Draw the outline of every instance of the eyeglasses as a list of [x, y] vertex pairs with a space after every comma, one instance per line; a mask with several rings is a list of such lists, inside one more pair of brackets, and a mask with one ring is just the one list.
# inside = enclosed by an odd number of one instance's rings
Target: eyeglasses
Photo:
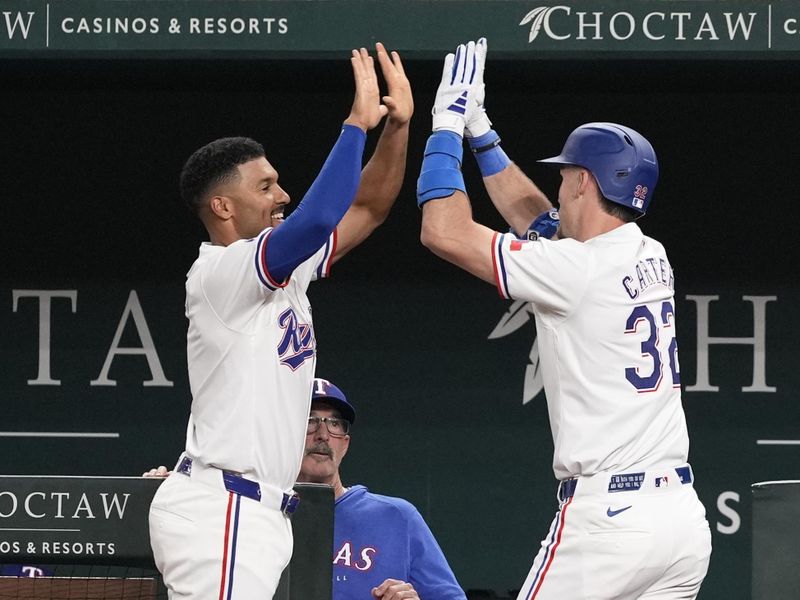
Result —
[[342, 437], [350, 433], [350, 422], [344, 419], [328, 417], [318, 417], [314, 416], [308, 418], [307, 430], [307, 434], [311, 434], [317, 432], [322, 422], [324, 422], [329, 433], [331, 435], [335, 437]]

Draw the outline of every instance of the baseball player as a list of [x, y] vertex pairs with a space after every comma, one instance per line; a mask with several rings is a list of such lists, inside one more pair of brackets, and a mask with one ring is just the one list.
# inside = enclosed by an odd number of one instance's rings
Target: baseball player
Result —
[[571, 132], [560, 155], [541, 161], [560, 167], [558, 241], [540, 238], [530, 241], [493, 231], [473, 221], [460, 169], [464, 130], [487, 137], [470, 147], [477, 153], [492, 153], [498, 171], [483, 176], [491, 197], [518, 235], [524, 233], [536, 215], [551, 208], [546, 196], [499, 152], [499, 136], [491, 131], [475, 131], [485, 115], [478, 100], [486, 52], [485, 40], [465, 44], [447, 56], [433, 111], [433, 132], [427, 144], [416, 192], [423, 211], [421, 241], [435, 253], [497, 287], [502, 297], [530, 301], [535, 315], [541, 365], [554, 444], [554, 471], [558, 485], [559, 509], [517, 599], [522, 600], [580, 599], [695, 598], [707, 570], [712, 546], [704, 509], [693, 488], [694, 475], [687, 462], [688, 436], [682, 405], [675, 329], [674, 274], [662, 244], [644, 235], [635, 221], [647, 212], [658, 177], [657, 157], [650, 143], [635, 130], [613, 123], [587, 123]]
[[363, 600], [372, 597], [384, 600], [465, 600], [465, 596], [432, 533], [415, 507], [406, 500], [370, 493], [364, 485], [343, 486], [338, 468], [349, 447], [351, 429], [356, 417], [355, 410], [338, 387], [327, 380], [316, 378], [314, 382], [311, 410], [306, 437], [306, 447], [298, 481], [329, 484], [334, 488], [335, 500], [334, 519], [333, 600]]
[[[376, 49], [389, 93], [381, 102], [373, 60], [363, 48], [351, 56], [356, 91], [352, 109], [322, 170], [300, 204], [284, 222], [284, 210], [289, 201], [260, 145], [247, 138], [226, 138], [212, 142], [191, 155], [181, 174], [181, 193], [207, 229], [211, 241], [201, 245], [199, 256], [187, 275], [186, 313], [188, 318], [187, 359], [193, 399], [185, 449], [175, 468], [176, 475], [167, 479], [154, 496], [150, 512], [150, 536], [155, 560], [172, 598], [271, 599], [292, 551], [290, 515], [298, 502], [291, 492], [302, 459], [317, 348], [306, 289], [311, 280], [327, 276], [330, 265], [359, 243], [385, 218], [402, 184], [409, 122], [414, 106], [398, 54], [389, 56], [381, 44]], [[372, 159], [360, 174], [366, 134], [388, 113], [389, 117]]]

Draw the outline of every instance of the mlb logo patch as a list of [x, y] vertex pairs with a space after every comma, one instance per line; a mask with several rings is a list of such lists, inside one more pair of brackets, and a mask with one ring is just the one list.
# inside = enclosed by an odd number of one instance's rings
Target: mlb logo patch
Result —
[[670, 484], [669, 483], [667, 475], [662, 477], [656, 477], [655, 480], [655, 485], [657, 488], [662, 487], [666, 487]]

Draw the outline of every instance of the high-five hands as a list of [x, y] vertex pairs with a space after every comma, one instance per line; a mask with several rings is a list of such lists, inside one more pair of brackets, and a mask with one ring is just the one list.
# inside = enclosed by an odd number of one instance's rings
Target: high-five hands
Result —
[[487, 133], [491, 128], [492, 123], [489, 119], [484, 107], [485, 97], [485, 85], [484, 81], [485, 63], [488, 48], [486, 38], [480, 38], [477, 43], [476, 53], [481, 51], [483, 59], [481, 63], [482, 67], [476, 73], [476, 82], [474, 88], [474, 92], [466, 108], [465, 118], [466, 122], [465, 135], [469, 138], [474, 138], [479, 137]]
[[483, 77], [487, 48], [485, 37], [476, 42], [472, 41], [458, 46], [455, 53], [448, 54], [445, 58], [442, 78], [437, 91], [432, 113], [432, 128], [433, 132], [444, 130], [451, 131], [459, 136], [463, 136], [467, 121], [467, 111], [471, 104], [477, 106], [477, 95], [481, 96], [480, 104], [482, 107], [484, 90]]
[[388, 108], [381, 103], [379, 87], [373, 59], [364, 47], [359, 50], [352, 50], [351, 63], [355, 85], [355, 95], [350, 114], [344, 123], [355, 126], [367, 131], [375, 127], [388, 112]]
[[412, 93], [409, 81], [406, 76], [399, 54], [395, 51], [388, 53], [382, 43], [378, 42], [376, 46], [377, 55], [383, 76], [387, 84], [388, 95], [382, 97], [383, 103], [387, 107], [389, 119], [399, 125], [404, 125], [409, 122], [414, 110], [414, 105]]
[[388, 88], [388, 95], [381, 97], [373, 59], [365, 48], [352, 51], [351, 62], [355, 85], [355, 95], [350, 114], [344, 123], [359, 127], [365, 131], [372, 129], [388, 114], [391, 120], [400, 125], [407, 124], [413, 113], [413, 98], [410, 85], [397, 52], [388, 53], [382, 43], [377, 43], [376, 48], [379, 63]]

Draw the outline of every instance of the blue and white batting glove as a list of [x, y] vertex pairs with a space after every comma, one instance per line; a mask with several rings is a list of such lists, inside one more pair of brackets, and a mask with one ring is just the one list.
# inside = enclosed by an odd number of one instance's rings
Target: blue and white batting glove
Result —
[[450, 131], [463, 138], [466, 121], [467, 107], [476, 92], [476, 86], [479, 76], [481, 81], [486, 54], [486, 46], [485, 39], [481, 38], [477, 44], [473, 41], [458, 46], [455, 54], [451, 53], [446, 56], [441, 81], [437, 91], [432, 113], [432, 128], [433, 132], [442, 131]]
[[560, 224], [559, 214], [557, 209], [552, 209], [539, 214], [529, 226], [527, 231], [522, 236], [516, 236], [520, 239], [534, 241], [541, 239], [552, 239], [557, 232]]
[[485, 98], [485, 91], [484, 74], [486, 58], [488, 47], [487, 42], [485, 38], [480, 38], [476, 45], [476, 55], [481, 56], [481, 60], [476, 62], [481, 63], [481, 68], [476, 74], [476, 81], [474, 87], [474, 92], [466, 108], [465, 119], [466, 125], [464, 134], [468, 138], [475, 138], [483, 136], [491, 130], [492, 123], [488, 117], [484, 106]]
[[466, 107], [464, 133], [483, 177], [489, 177], [505, 169], [511, 162], [508, 157], [500, 146], [500, 137], [492, 128], [492, 123], [488, 117], [484, 106], [485, 96], [485, 89], [484, 76], [486, 56], [488, 48], [485, 38], [481, 38], [476, 45], [476, 55], [481, 56], [480, 64], [484, 66], [476, 74], [476, 79], [472, 94]]

